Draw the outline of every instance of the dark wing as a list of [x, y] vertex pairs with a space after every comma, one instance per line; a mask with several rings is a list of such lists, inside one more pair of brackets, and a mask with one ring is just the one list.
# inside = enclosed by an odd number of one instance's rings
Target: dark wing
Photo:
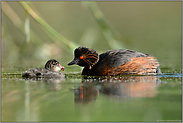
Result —
[[121, 49], [117, 50], [112, 50], [104, 52], [105, 53], [100, 54], [99, 59], [98, 65], [106, 63], [104, 64], [107, 65], [109, 67], [116, 67], [124, 64], [130, 61], [131, 61], [132, 58], [137, 57], [145, 57], [149, 56], [148, 54], [144, 54], [136, 51], [124, 49]]
[[26, 73], [23, 73], [22, 77], [27, 77], [25, 78], [34, 77], [42, 77], [45, 73], [50, 72], [46, 69], [42, 68], [32, 68], [26, 71], [24, 72]]
[[97, 64], [92, 67], [91, 71], [88, 72], [90, 73], [86, 73], [86, 71], [89, 71], [85, 68], [83, 71], [83, 73], [90, 75], [101, 75], [105, 72], [103, 71], [112, 70], [119, 67], [119, 66], [123, 65], [128, 62], [131, 61], [132, 58], [137, 57], [145, 57], [149, 56], [148, 54], [144, 54], [136, 51], [123, 49], [118, 49], [120, 50], [113, 50], [107, 51], [99, 55], [99, 60]]

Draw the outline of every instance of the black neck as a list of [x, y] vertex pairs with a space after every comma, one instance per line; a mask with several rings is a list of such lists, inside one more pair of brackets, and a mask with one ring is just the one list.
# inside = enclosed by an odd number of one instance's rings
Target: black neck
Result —
[[89, 74], [91, 70], [90, 68], [89, 70], [89, 66], [85, 66], [82, 72], [82, 75], [89, 75]]

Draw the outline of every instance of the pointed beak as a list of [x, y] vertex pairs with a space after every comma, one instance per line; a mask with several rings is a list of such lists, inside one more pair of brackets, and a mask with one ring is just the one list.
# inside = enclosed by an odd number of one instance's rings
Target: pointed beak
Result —
[[64, 67], [59, 64], [60, 69], [63, 71], [64, 71]]
[[79, 59], [75, 59], [69, 63], [67, 64], [70, 65], [77, 64], [79, 61]]
[[65, 68], [62, 66], [61, 69], [63, 72]]

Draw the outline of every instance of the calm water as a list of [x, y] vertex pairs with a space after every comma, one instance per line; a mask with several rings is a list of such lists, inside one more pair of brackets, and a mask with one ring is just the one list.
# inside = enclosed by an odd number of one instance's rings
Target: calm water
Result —
[[126, 76], [110, 77], [94, 78], [92, 77], [85, 79], [78, 73], [72, 73], [66, 74], [65, 80], [53, 80], [55, 79], [47, 80], [42, 79], [34, 80], [26, 80], [22, 78], [20, 74], [14, 74], [2, 73], [1, 84], [1, 113], [2, 121], [35, 121], [50, 122], [55, 121], [59, 122], [64, 121], [109, 121], [116, 121], [120, 122], [125, 121], [176, 121], [180, 122], [182, 118], [182, 73], [165, 73], [160, 76]]
[[62, 65], [66, 66], [73, 58], [74, 51], [66, 50], [68, 46], [63, 43], [59, 44], [60, 39], [56, 36], [50, 36], [54, 33], [45, 32], [44, 28], [40, 28], [40, 24], [30, 16], [30, 26], [31, 30], [30, 42], [26, 43], [24, 34], [25, 16], [28, 20], [27, 11], [26, 13], [19, 2], [2, 2], [2, 44], [1, 77], [1, 113], [2, 121], [40, 121], [45, 122], [60, 121], [116, 121], [120, 122], [125, 121], [180, 121], [182, 117], [182, 40], [182, 2], [158, 2], [130, 2], [97, 2], [98, 6], [105, 17], [103, 21], [109, 22], [110, 30], [106, 31], [102, 29], [105, 24], [98, 24], [95, 18], [92, 14], [86, 3], [80, 2], [33, 2], [29, 3], [30, 7], [54, 29], [62, 36], [69, 40], [82, 46], [86, 46], [95, 49], [99, 54], [105, 51], [113, 49], [105, 37], [111, 40], [111, 34], [107, 33], [112, 30], [112, 34], [119, 44], [123, 45], [128, 49], [150, 54], [157, 58], [164, 74], [160, 76], [125, 76], [102, 78], [91, 78], [85, 79], [80, 75], [81, 67], [72, 66], [65, 69], [66, 76], [65, 80], [46, 80], [42, 79], [34, 80], [26, 80], [21, 77], [21, 73], [31, 67], [44, 67], [45, 62], [50, 58], [56, 58]]

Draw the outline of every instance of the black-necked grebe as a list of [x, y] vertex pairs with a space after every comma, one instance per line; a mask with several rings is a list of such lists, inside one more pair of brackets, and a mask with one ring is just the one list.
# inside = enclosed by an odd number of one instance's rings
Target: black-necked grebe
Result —
[[106, 76], [125, 75], [154, 75], [161, 74], [161, 71], [159, 67], [159, 63], [156, 59], [156, 58], [148, 54], [144, 54], [136, 51], [124, 49], [112, 50], [107, 51], [103, 53], [98, 56], [98, 53], [94, 50], [89, 48], [83, 47], [80, 47], [76, 48], [74, 53], [75, 57], [73, 61], [72, 61], [67, 65], [71, 65], [76, 64], [80, 66], [84, 66], [84, 68], [82, 72], [82, 75], [101, 76]]

